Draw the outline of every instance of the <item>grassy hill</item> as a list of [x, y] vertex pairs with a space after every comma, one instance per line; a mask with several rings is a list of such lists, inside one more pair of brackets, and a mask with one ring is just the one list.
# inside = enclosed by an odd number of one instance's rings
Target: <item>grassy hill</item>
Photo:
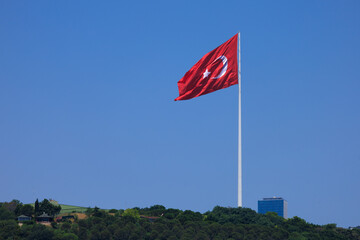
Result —
[[65, 213], [77, 212], [83, 213], [84, 212], [87, 210], [87, 207], [83, 207], [70, 205], [60, 204], [61, 208], [60, 214]]

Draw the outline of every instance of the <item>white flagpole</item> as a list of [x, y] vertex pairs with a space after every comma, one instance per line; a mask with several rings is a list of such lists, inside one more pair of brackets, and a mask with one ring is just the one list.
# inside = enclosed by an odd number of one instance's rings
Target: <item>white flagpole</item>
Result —
[[241, 63], [240, 44], [240, 31], [238, 34], [238, 78], [239, 92], [238, 96], [239, 100], [238, 107], [239, 107], [238, 126], [238, 207], [242, 207], [242, 153], [241, 134]]

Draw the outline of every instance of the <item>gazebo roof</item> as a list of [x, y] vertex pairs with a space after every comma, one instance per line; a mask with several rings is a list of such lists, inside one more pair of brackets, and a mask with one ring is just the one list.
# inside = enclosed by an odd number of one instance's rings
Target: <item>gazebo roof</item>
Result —
[[50, 216], [44, 212], [42, 212], [44, 213], [37, 217], [44, 218], [48, 218], [52, 217]]
[[30, 217], [25, 215], [22, 215], [18, 216], [18, 218], [30, 218]]

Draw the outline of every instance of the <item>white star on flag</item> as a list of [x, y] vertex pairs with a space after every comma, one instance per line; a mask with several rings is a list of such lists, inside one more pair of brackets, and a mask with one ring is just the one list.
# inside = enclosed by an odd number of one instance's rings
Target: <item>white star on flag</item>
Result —
[[211, 72], [209, 72], [206, 68], [206, 70], [203, 74], [203, 79], [207, 77]]

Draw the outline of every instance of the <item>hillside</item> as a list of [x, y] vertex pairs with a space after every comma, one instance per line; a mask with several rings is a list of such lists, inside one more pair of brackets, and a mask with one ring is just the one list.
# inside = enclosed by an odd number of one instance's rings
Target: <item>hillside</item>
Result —
[[98, 208], [88, 208], [69, 205], [64, 205], [64, 211], [87, 211], [83, 218], [76, 217], [60, 219], [56, 221], [51, 220], [41, 224], [33, 220], [21, 222], [21, 227], [16, 219], [16, 211], [23, 209], [16, 206], [22, 206], [24, 211], [32, 210], [18, 202], [0, 203], [0, 239], [75, 239], [118, 239], [135, 240], [139, 239], [152, 240], [191, 240], [195, 239], [202, 240], [263, 240], [282, 240], [286, 239], [295, 240], [313, 239], [318, 240], [360, 240], [360, 230], [339, 228], [335, 224], [319, 225], [312, 224], [298, 217], [287, 219], [278, 216], [274, 213], [259, 214], [249, 208], [233, 208], [216, 206], [213, 210], [205, 213], [194, 212], [189, 210], [169, 209], [157, 204], [149, 208], [138, 208], [106, 211]]
[[66, 213], [70, 213], [75, 212], [83, 213], [88, 209], [87, 207], [83, 207], [70, 205], [60, 204], [61, 208], [60, 214]]

